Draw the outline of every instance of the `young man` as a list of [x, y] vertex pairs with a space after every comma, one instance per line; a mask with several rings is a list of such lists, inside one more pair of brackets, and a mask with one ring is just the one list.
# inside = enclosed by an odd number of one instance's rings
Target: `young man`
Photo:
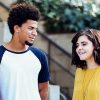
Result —
[[31, 47], [35, 38], [37, 35], [37, 26], [40, 15], [39, 10], [34, 6], [30, 4], [24, 3], [19, 3], [21, 4], [17, 4], [13, 5], [10, 11], [8, 19], [8, 24], [12, 37], [11, 41], [4, 45], [0, 46], [0, 100], [45, 100], [47, 99], [48, 91], [49, 79], [49, 75], [47, 59], [44, 53], [39, 49]]

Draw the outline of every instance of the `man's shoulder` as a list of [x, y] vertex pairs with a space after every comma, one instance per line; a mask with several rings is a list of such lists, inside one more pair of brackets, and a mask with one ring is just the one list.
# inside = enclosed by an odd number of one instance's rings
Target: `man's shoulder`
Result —
[[5, 49], [1, 44], [0, 49], [0, 54], [2, 54], [5, 50]]
[[3, 49], [3, 45], [0, 45], [0, 50], [2, 50]]
[[0, 62], [1, 64], [1, 60], [6, 49], [5, 50], [4, 46], [1, 45], [0, 48]]
[[33, 55], [34, 53], [36, 57], [41, 61], [45, 59], [46, 59], [46, 53], [42, 50], [39, 48], [34, 47], [30, 47], [28, 48], [32, 51]]
[[44, 55], [45, 54], [44, 51], [39, 48], [33, 47], [29, 47], [29, 51], [30, 50], [35, 54], [40, 55]]

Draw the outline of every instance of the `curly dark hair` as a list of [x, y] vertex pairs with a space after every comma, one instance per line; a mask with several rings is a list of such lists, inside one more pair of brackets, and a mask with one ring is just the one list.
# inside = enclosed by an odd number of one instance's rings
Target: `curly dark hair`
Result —
[[35, 5], [28, 3], [22, 2], [24, 3], [17, 3], [11, 6], [10, 13], [9, 11], [8, 24], [9, 28], [12, 35], [14, 34], [14, 26], [16, 25], [20, 26], [24, 23], [29, 19], [31, 20], [38, 21], [40, 17], [40, 11], [39, 10]]
[[79, 67], [83, 69], [86, 69], [87, 67], [86, 61], [82, 60], [80, 60], [80, 59], [76, 52], [76, 47], [77, 49], [76, 42], [77, 42], [79, 37], [84, 35], [87, 36], [88, 39], [93, 43], [94, 49], [93, 54], [95, 62], [100, 65], [100, 31], [95, 29], [84, 29], [86, 30], [82, 30], [76, 33], [74, 37], [72, 39], [72, 64], [75, 65], [77, 66], [75, 67]]

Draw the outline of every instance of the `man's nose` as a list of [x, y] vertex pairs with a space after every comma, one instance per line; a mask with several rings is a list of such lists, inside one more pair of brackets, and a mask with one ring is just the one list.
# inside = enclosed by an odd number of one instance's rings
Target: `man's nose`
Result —
[[32, 31], [32, 35], [37, 36], [37, 31], [35, 30], [36, 31]]

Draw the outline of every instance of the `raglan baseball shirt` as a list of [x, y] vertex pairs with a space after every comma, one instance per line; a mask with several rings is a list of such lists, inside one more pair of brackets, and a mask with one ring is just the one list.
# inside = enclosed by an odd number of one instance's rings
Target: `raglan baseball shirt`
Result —
[[3, 46], [0, 46], [0, 100], [41, 100], [40, 97], [38, 87], [38, 83], [46, 82], [48, 81], [50, 77], [48, 68], [48, 64], [47, 59], [44, 53], [39, 49], [31, 47], [29, 47], [26, 51], [22, 52], [14, 52], [7, 49]]

